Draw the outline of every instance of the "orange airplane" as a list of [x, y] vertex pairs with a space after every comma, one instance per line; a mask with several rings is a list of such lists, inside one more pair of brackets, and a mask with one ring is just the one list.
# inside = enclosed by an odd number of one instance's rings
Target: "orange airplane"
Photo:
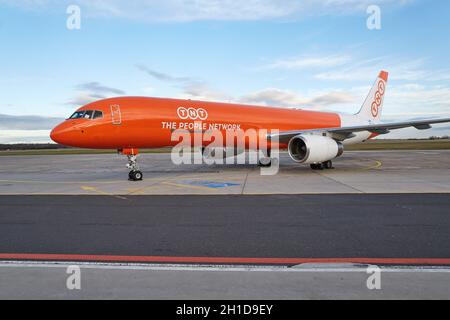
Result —
[[[266, 137], [270, 147], [270, 141], [277, 141], [278, 146], [287, 148], [292, 160], [299, 163], [310, 164], [312, 169], [332, 169], [331, 160], [342, 155], [345, 145], [362, 142], [395, 129], [414, 127], [420, 130], [431, 128], [431, 124], [449, 122], [450, 119], [417, 120], [391, 123], [380, 122], [388, 75], [386, 71], [381, 71], [369, 93], [359, 112], [353, 115], [344, 115], [328, 112], [319, 112], [303, 110], [187, 100], [139, 97], [120, 97], [101, 100], [86, 105], [78, 109], [72, 116], [52, 130], [51, 139], [56, 142], [68, 146], [99, 149], [115, 149], [128, 157], [129, 179], [135, 181], [142, 180], [143, 176], [137, 165], [136, 158], [140, 148], [156, 148], [174, 146], [179, 142], [172, 140], [172, 132], [176, 129], [183, 129], [192, 132], [197, 129], [206, 130], [211, 129], [223, 132], [241, 130], [278, 130], [277, 134], [268, 134]], [[260, 165], [270, 165], [270, 148], [265, 161], [260, 160]]]

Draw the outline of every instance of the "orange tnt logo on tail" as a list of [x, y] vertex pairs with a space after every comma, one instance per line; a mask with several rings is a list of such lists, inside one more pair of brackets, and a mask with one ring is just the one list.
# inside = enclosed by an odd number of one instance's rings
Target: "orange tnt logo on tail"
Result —
[[[372, 103], [371, 110], [372, 115], [375, 119], [378, 116], [380, 108], [385, 91], [385, 84], [383, 80], [379, 80], [378, 85], [378, 89], [375, 93], [374, 98], [374, 102]], [[387, 77], [386, 75], [380, 74], [380, 78]]]

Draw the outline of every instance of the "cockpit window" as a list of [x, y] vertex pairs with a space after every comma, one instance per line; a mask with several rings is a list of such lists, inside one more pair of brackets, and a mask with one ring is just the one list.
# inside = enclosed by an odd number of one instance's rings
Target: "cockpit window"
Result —
[[91, 119], [93, 118], [93, 114], [95, 112], [91, 110], [87, 110], [83, 116], [85, 119]]
[[94, 114], [93, 119], [102, 118], [103, 116], [103, 115], [102, 111], [95, 111]]
[[103, 113], [101, 111], [93, 110], [84, 110], [80, 111], [76, 111], [69, 119], [82, 119], [80, 118], [89, 119], [94, 119], [101, 118], [103, 117]]
[[78, 119], [83, 117], [85, 112], [86, 111], [78, 111], [73, 114], [72, 115], [69, 119]]

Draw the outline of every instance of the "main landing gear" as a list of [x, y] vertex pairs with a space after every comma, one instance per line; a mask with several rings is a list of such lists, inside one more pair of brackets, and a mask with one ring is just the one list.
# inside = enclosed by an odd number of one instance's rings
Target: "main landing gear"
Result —
[[270, 167], [272, 163], [272, 158], [268, 157], [263, 157], [259, 159], [258, 164], [259, 167]]
[[312, 170], [317, 170], [330, 169], [334, 169], [333, 165], [331, 160], [320, 163], [312, 164], [310, 166]]
[[270, 167], [272, 164], [271, 151], [269, 148], [267, 151], [267, 154], [259, 158], [258, 162], [258, 166], [261, 167]]
[[129, 169], [131, 169], [128, 176], [130, 181], [142, 181], [143, 179], [143, 175], [139, 168], [137, 164], [137, 161], [138, 149], [132, 148], [130, 149], [122, 149], [118, 150], [119, 152], [120, 153], [126, 155], [128, 159], [128, 162], [126, 166]]

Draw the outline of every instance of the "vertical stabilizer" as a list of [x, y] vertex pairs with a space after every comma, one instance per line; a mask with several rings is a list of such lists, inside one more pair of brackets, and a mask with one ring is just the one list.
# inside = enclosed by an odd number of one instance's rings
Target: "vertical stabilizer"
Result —
[[387, 86], [388, 76], [388, 72], [384, 71], [381, 71], [376, 80], [367, 97], [360, 110], [356, 115], [360, 120], [368, 121], [369, 120], [373, 122], [379, 122], [382, 113], [382, 109]]

